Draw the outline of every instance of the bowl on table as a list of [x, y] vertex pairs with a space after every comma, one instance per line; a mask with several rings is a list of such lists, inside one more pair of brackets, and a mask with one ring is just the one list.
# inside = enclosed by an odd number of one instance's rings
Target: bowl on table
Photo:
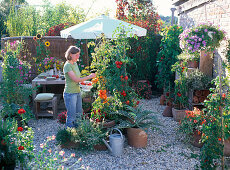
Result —
[[92, 82], [90, 81], [84, 81], [79, 83], [81, 88], [82, 88], [83, 91], [90, 91], [93, 86], [92, 87]]

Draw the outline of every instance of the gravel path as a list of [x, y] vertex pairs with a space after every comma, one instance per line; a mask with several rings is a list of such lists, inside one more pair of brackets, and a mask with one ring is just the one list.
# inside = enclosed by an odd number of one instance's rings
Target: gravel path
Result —
[[[196, 164], [199, 164], [198, 158], [191, 158], [191, 156], [199, 155], [199, 149], [192, 146], [188, 143], [184, 142], [184, 135], [180, 134], [175, 129], [178, 128], [178, 122], [176, 122], [171, 118], [161, 116], [165, 106], [159, 105], [159, 97], [154, 97], [150, 100], [140, 100], [146, 110], [150, 110], [155, 112], [157, 116], [159, 121], [163, 125], [158, 128], [161, 130], [149, 130], [148, 135], [148, 146], [143, 149], [139, 149], [133, 148], [127, 145], [127, 139], [125, 142], [124, 155], [117, 157], [111, 156], [110, 151], [98, 151], [86, 153], [82, 153], [78, 151], [75, 152], [76, 157], [74, 161], [78, 160], [80, 157], [83, 160], [71, 170], [81, 166], [87, 167], [90, 169], [154, 169], [181, 170], [190, 169], [194, 169]], [[28, 125], [33, 128], [34, 132], [34, 143], [37, 149], [38, 149], [41, 143], [43, 143], [47, 136], [57, 135], [58, 128], [62, 126], [57, 123], [57, 120], [47, 119], [41, 119], [37, 120], [31, 120]], [[75, 151], [73, 150], [64, 149], [66, 157]], [[64, 167], [68, 167], [73, 161], [67, 163]], [[51, 148], [56, 146], [54, 142], [52, 143]]]

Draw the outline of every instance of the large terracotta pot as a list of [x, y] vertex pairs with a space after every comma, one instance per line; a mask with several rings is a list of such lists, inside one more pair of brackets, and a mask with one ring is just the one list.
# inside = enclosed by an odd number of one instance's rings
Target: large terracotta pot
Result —
[[180, 110], [173, 108], [172, 109], [173, 119], [178, 122], [181, 120], [185, 118], [186, 114], [186, 111], [185, 113], [186, 109]]
[[146, 132], [139, 128], [128, 128], [127, 131], [128, 143], [131, 147], [132, 146], [136, 148], [140, 148], [148, 146], [147, 145], [147, 136]]

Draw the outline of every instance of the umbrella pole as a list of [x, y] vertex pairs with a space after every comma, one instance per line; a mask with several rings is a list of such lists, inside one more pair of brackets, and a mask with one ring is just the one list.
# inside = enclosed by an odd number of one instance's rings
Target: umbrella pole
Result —
[[[89, 65], [89, 59], [88, 50], [87, 39], [85, 40], [86, 46], [86, 54], [85, 52], [86, 59], [86, 63], [88, 67]], [[90, 67], [89, 70], [90, 72]]]

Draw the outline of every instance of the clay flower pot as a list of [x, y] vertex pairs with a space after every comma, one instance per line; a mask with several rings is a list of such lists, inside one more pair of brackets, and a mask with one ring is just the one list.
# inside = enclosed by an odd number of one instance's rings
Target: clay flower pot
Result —
[[164, 105], [166, 99], [164, 95], [161, 95], [160, 100], [160, 105]]
[[137, 148], [142, 148], [147, 146], [147, 136], [146, 132], [139, 128], [128, 128], [127, 132], [128, 142], [129, 145], [134, 147]]
[[183, 119], [185, 118], [186, 114], [186, 112], [184, 112], [188, 109], [179, 110], [174, 108], [172, 108], [173, 119], [178, 122]]
[[172, 110], [172, 106], [167, 106], [162, 114], [164, 117], [173, 117]]
[[199, 142], [201, 138], [201, 134], [198, 134], [197, 130], [196, 132], [195, 130], [193, 134], [191, 134], [191, 144], [196, 147], [201, 148], [203, 145], [204, 144]]
[[104, 144], [97, 144], [93, 146], [95, 150], [100, 151], [104, 151], [108, 149], [106, 145]]
[[188, 68], [198, 68], [199, 64], [199, 62], [195, 61], [188, 61]]

